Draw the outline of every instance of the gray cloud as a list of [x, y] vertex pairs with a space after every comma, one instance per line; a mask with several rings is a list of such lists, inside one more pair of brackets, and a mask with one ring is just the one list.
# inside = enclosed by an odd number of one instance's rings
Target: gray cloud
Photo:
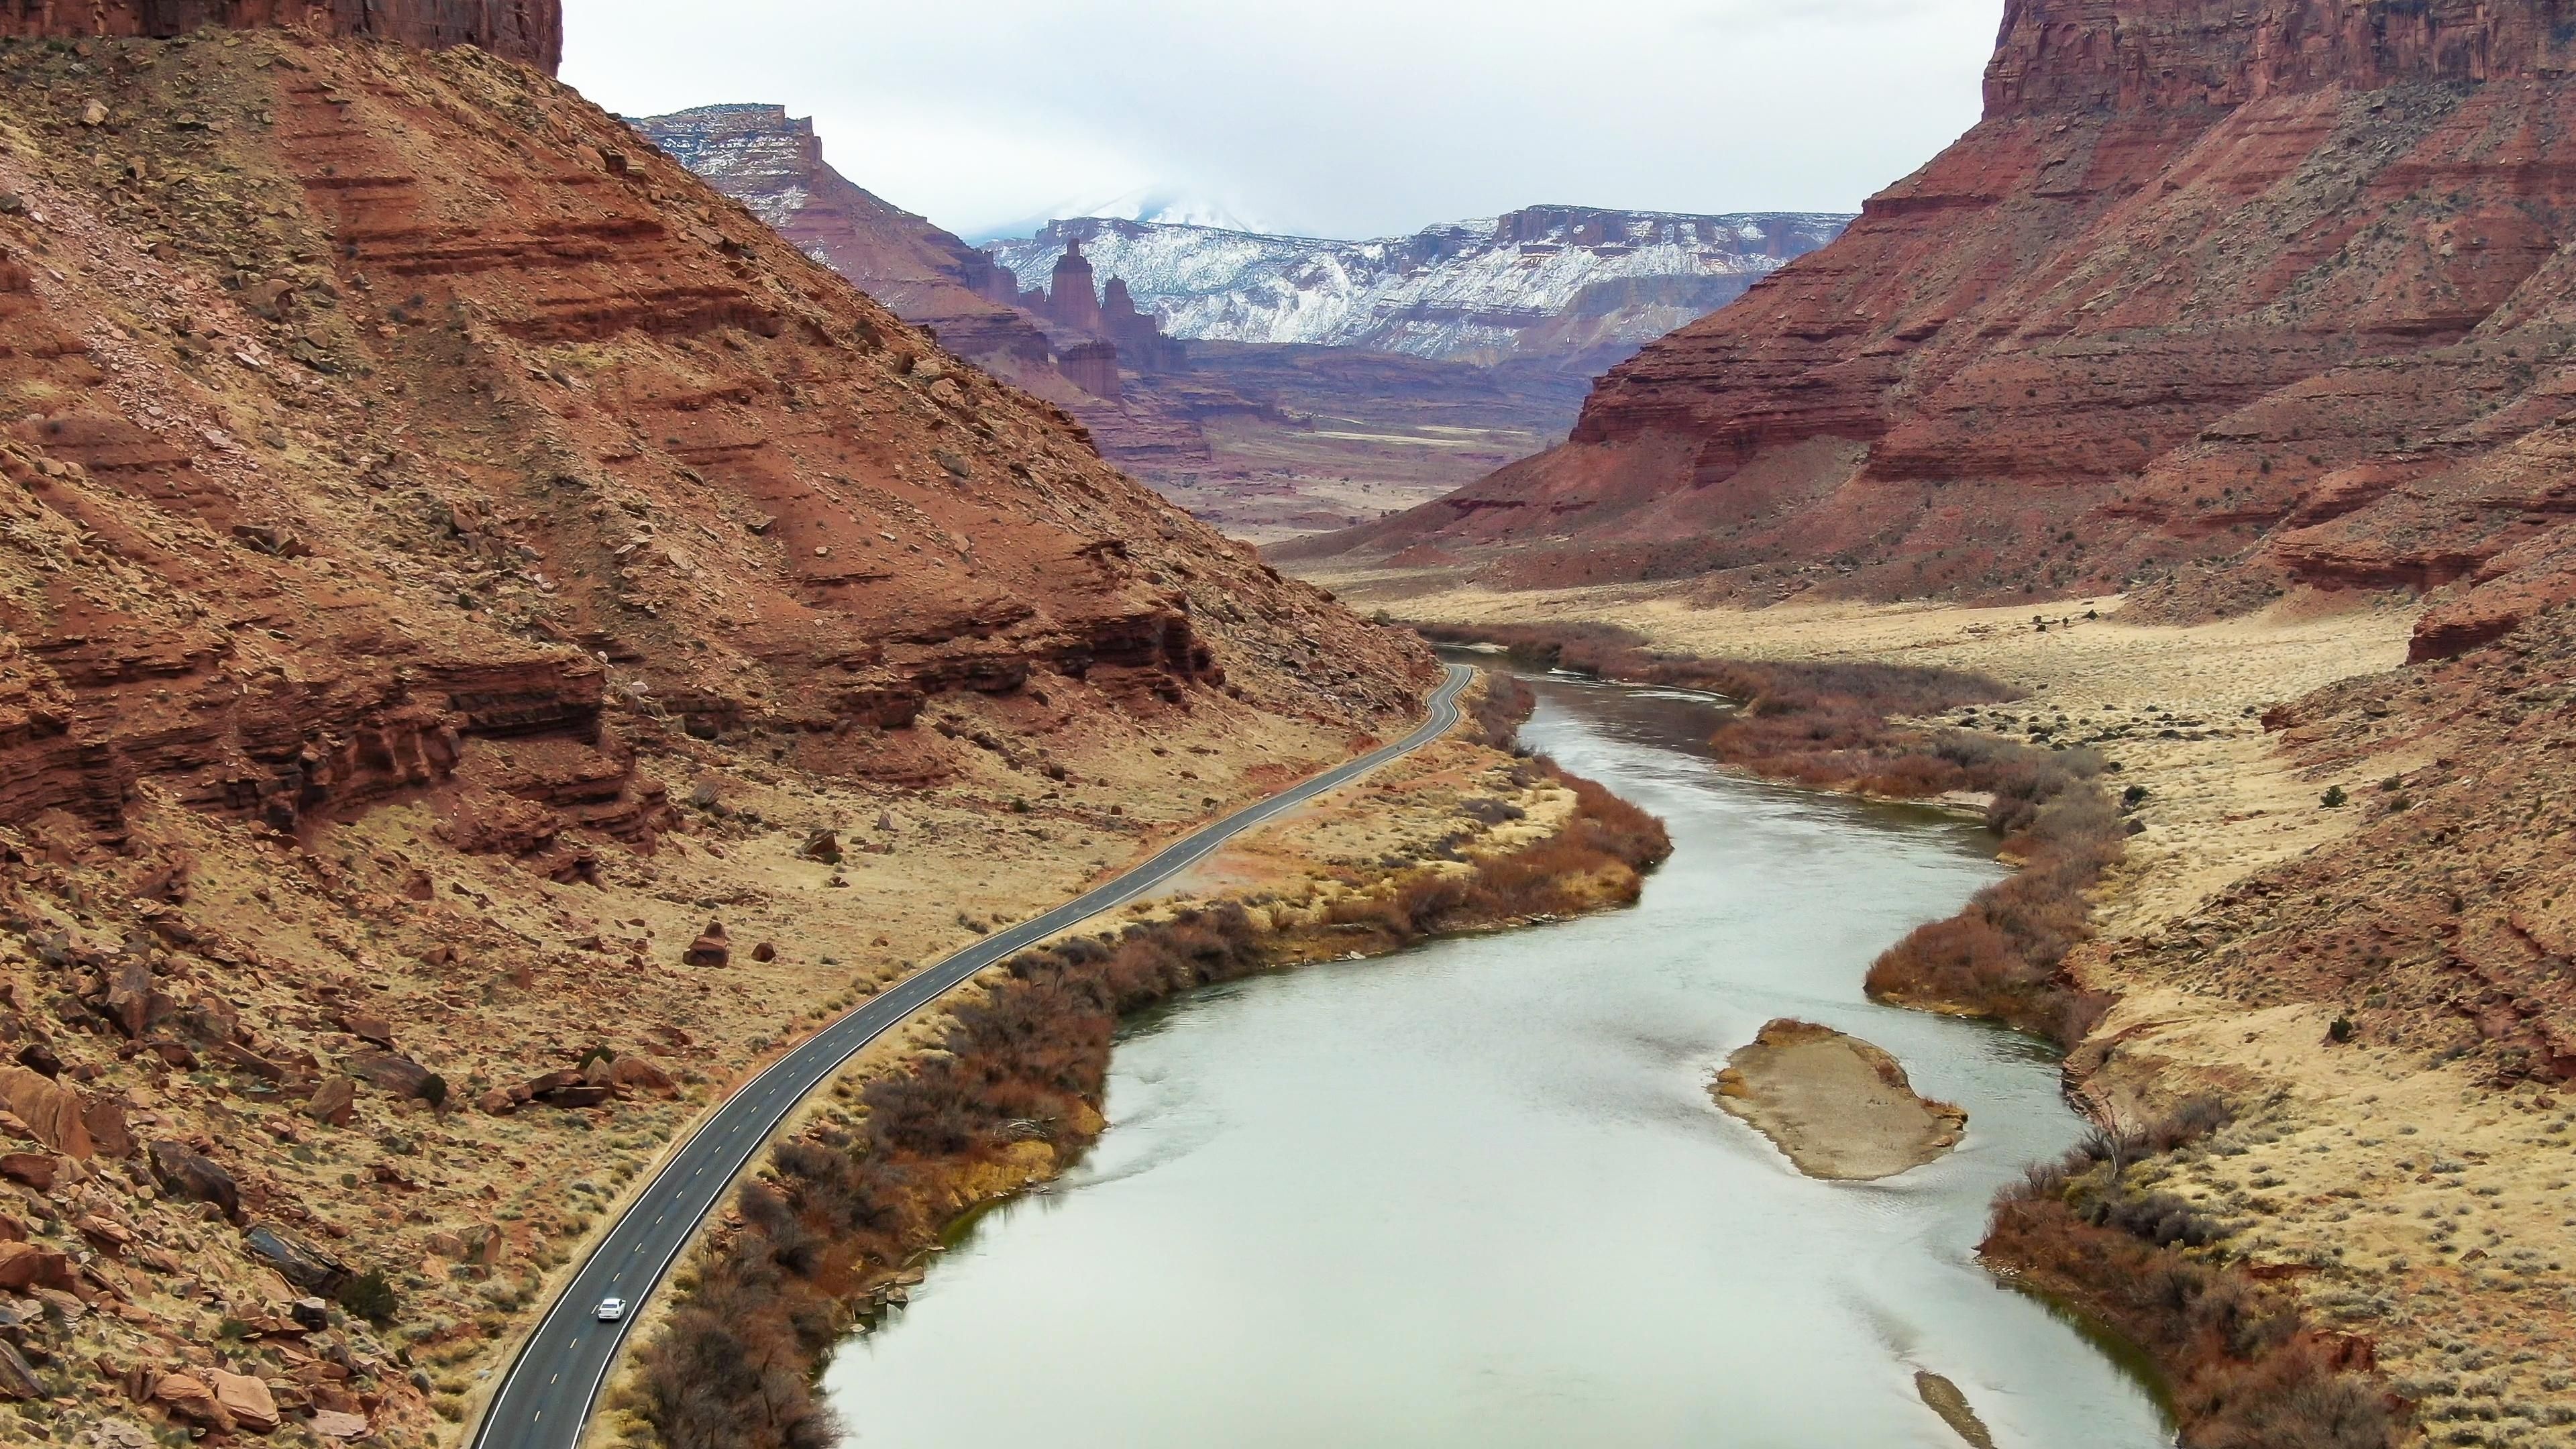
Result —
[[1142, 192], [1201, 199], [1278, 229], [1342, 236], [1379, 235], [1545, 201], [1681, 210], [1842, 209], [1917, 166], [1972, 121], [2000, 0], [1443, 0], [1308, 0], [1297, 6], [1212, 5], [1208, 0], [979, 0], [971, 5], [795, 0], [569, 0], [566, 78], [612, 110], [642, 114], [719, 101], [771, 101], [817, 118], [832, 162], [865, 187], [970, 234], [1068, 205]]

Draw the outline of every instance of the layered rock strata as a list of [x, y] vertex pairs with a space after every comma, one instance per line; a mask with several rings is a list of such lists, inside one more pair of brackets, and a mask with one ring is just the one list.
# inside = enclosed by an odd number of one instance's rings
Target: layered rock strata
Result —
[[66, 38], [87, 36], [172, 38], [206, 27], [292, 26], [323, 34], [379, 39], [426, 47], [470, 45], [552, 73], [561, 61], [563, 26], [559, 0], [10, 0], [0, 6], [0, 37]]
[[2560, 247], [2576, 235], [2576, 175], [2556, 159], [2576, 112], [2565, 34], [2548, 4], [2209, 4], [2193, 0], [2014, 0], [1988, 75], [1986, 119], [1923, 169], [1873, 198], [1841, 241], [1786, 266], [1735, 304], [1653, 346], [1599, 383], [1568, 446], [1399, 518], [1312, 548], [1319, 555], [1448, 557], [1506, 584], [1690, 578], [1711, 596], [1760, 602], [1799, 593], [1990, 600], [2155, 588], [2173, 610], [2239, 609], [2291, 588], [2443, 590], [2419, 647], [2428, 657], [2496, 637], [2549, 601], [2575, 596], [2558, 483], [2575, 330]]
[[108, 1445], [245, 1432], [411, 1446], [451, 1439], [598, 1207], [770, 1051], [1003, 922], [1036, 914], [1220, 809], [1264, 795], [1410, 720], [1433, 661], [1199, 526], [1101, 462], [1072, 418], [946, 352], [539, 71], [470, 46], [427, 50], [266, 23], [229, 35], [0, 39], [0, 1108], [0, 1443], [36, 1442], [68, 1424]]
[[[947, 693], [1061, 689], [1115, 711], [1201, 707], [1392, 720], [1423, 676], [1419, 655], [1365, 635], [1357, 651], [1313, 652], [1333, 610], [1104, 467], [1066, 417], [961, 365], [563, 89], [466, 50], [399, 78], [372, 76], [346, 52], [291, 39], [258, 54], [169, 60], [148, 42], [108, 41], [83, 81], [45, 50], [10, 51], [11, 118], [35, 143], [0, 162], [0, 275], [3, 510], [21, 565], [0, 604], [0, 825], [62, 816], [112, 838], [139, 791], [285, 828], [412, 792], [462, 793], [460, 836], [544, 854], [576, 821], [647, 839], [664, 805], [625, 798], [630, 736], [663, 728], [714, 738], [768, 733], [819, 769], [918, 774], [953, 746], [905, 740], [926, 703]], [[548, 742], [486, 791], [459, 769], [478, 741]], [[128, 159], [104, 182], [85, 158], [100, 146]]]

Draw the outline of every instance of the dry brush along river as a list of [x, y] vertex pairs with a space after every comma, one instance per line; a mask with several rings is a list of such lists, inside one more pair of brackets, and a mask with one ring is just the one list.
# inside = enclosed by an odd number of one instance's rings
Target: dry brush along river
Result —
[[[838, 1350], [826, 1382], [853, 1446], [893, 1449], [1202, 1449], [1206, 1446], [1723, 1446], [1727, 1449], [1957, 1449], [1963, 1442], [1918, 1397], [1918, 1369], [1954, 1380], [2004, 1449], [2150, 1449], [2173, 1440], [2155, 1400], [2111, 1350], [1978, 1268], [1972, 1253], [1994, 1188], [2081, 1135], [2046, 1050], [2000, 1029], [1866, 1003], [1860, 980], [1875, 952], [1996, 877], [1989, 834], [1935, 815], [1763, 785], [1720, 773], [1705, 754], [1713, 706], [1672, 693], [1551, 679], [1524, 740], [1667, 818], [1678, 849], [1633, 911], [1440, 943], [1387, 959], [1311, 967], [1204, 992], [1129, 1024], [1114, 1058], [1107, 1134], [1074, 1174], [967, 1226], [907, 1307]], [[1872, 1185], [1802, 1178], [1767, 1140], [1712, 1107], [1706, 1084], [1726, 1055], [1782, 1015], [1816, 1020], [1878, 1043], [1903, 1061], [1918, 1091], [1968, 1109], [1967, 1139], [1942, 1161]]]

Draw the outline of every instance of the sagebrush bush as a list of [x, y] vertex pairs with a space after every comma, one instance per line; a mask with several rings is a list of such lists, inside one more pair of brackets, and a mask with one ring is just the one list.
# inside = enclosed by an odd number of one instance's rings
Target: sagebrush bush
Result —
[[2193, 1255], [2228, 1238], [2228, 1226], [2171, 1194], [2131, 1190], [2127, 1168], [2196, 1141], [2229, 1122], [2225, 1103], [2202, 1097], [2140, 1131], [2098, 1133], [2057, 1162], [2036, 1166], [2000, 1194], [1982, 1252], [1987, 1259], [2097, 1312], [2153, 1356], [2169, 1377], [2189, 1449], [2390, 1449], [2401, 1427], [2382, 1394], [2351, 1367], [2351, 1341], [2305, 1329], [2291, 1300], [2213, 1259]]

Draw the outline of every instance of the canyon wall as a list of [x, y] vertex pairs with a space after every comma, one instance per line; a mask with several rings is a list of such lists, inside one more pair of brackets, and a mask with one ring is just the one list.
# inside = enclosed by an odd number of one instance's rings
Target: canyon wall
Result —
[[2238, 0], [2007, 0], [1997, 54], [1987, 72], [1985, 91], [1988, 118], [2104, 108], [2230, 106], [2321, 88], [2374, 89], [2398, 84], [2561, 78], [2576, 59], [2576, 35], [2566, 28], [2571, 15], [2554, 0], [2498, 4], [2469, 0], [2277, 0], [2251, 6]]
[[2011, 5], [1989, 77], [1987, 118], [1921, 170], [1873, 198], [1841, 240], [1768, 276], [1737, 303], [1655, 344], [1598, 383], [1568, 446], [1382, 524], [1296, 547], [1304, 556], [1399, 557], [1515, 586], [1686, 578], [1708, 597], [1760, 602], [1799, 594], [2004, 600], [2142, 590], [2169, 613], [2248, 608], [2291, 588], [2443, 590], [2418, 648], [2436, 654], [2494, 637], [2548, 602], [2573, 595], [2559, 470], [2576, 326], [2562, 246], [2576, 234], [2576, 170], [2561, 159], [2576, 121], [2576, 86], [2561, 75], [2556, 4], [2207, 4], [2162, 0], [2050, 0]]
[[[0, 399], [0, 501], [23, 566], [0, 602], [0, 826], [57, 816], [114, 839], [139, 794], [292, 829], [394, 796], [446, 793], [477, 740], [562, 740], [558, 774], [514, 787], [553, 814], [491, 834], [531, 850], [585, 824], [649, 831], [660, 803], [623, 795], [637, 715], [704, 738], [767, 736], [810, 768], [860, 778], [938, 778], [962, 746], [910, 728], [943, 695], [1033, 691], [1141, 720], [1176, 707], [1394, 719], [1427, 667], [1407, 646], [1323, 623], [1335, 611], [1106, 467], [1066, 415], [966, 367], [565, 90], [460, 49], [380, 77], [347, 52], [298, 36], [257, 71], [242, 47], [190, 66], [186, 98], [153, 41], [110, 41], [92, 58], [7, 46], [13, 117], [37, 149], [0, 162]], [[103, 188], [85, 156], [104, 144], [131, 163]], [[209, 110], [256, 119], [222, 130], [186, 121]]]
[[933, 329], [943, 344], [962, 356], [988, 361], [1007, 357], [1027, 367], [1047, 367], [1051, 344], [1045, 332], [1009, 304], [1016, 298], [1016, 282], [997, 279], [991, 259], [921, 217], [907, 213], [851, 182], [827, 163], [811, 119], [790, 117], [780, 105], [743, 104], [714, 106], [628, 122], [644, 137], [768, 223], [798, 249], [849, 279], [910, 322]]
[[0, 37], [26, 38], [117, 37], [175, 38], [202, 27], [293, 26], [324, 34], [356, 36], [428, 47], [470, 45], [553, 74], [561, 62], [563, 28], [560, 0], [0, 0]]
[[[1108, 304], [1087, 264], [1059, 270], [1049, 287], [1021, 293], [1018, 276], [952, 234], [854, 185], [826, 162], [813, 122], [772, 105], [734, 103], [628, 121], [645, 138], [761, 218], [800, 250], [856, 284], [907, 321], [930, 330], [943, 346], [1075, 414], [1110, 460], [1134, 469], [1204, 465], [1210, 454], [1194, 398], [1125, 385], [1121, 371], [1177, 372], [1185, 359], [1152, 318], [1114, 304], [1123, 293], [1111, 278]], [[1218, 399], [1218, 411], [1252, 406], [1230, 396]]]
[[1438, 667], [1419, 641], [1368, 625], [1107, 466], [1072, 416], [954, 355], [541, 71], [474, 47], [387, 44], [374, 20], [476, 13], [370, 5], [370, 26], [258, 25], [220, 35], [27, 37], [62, 16], [9, 0], [0, 48], [0, 1108], [0, 1443], [36, 1444], [69, 1425], [105, 1442], [453, 1443], [598, 1211], [566, 1184], [626, 1184], [718, 1096], [822, 1020], [1009, 921], [1041, 914], [1171, 837], [1410, 726]]

